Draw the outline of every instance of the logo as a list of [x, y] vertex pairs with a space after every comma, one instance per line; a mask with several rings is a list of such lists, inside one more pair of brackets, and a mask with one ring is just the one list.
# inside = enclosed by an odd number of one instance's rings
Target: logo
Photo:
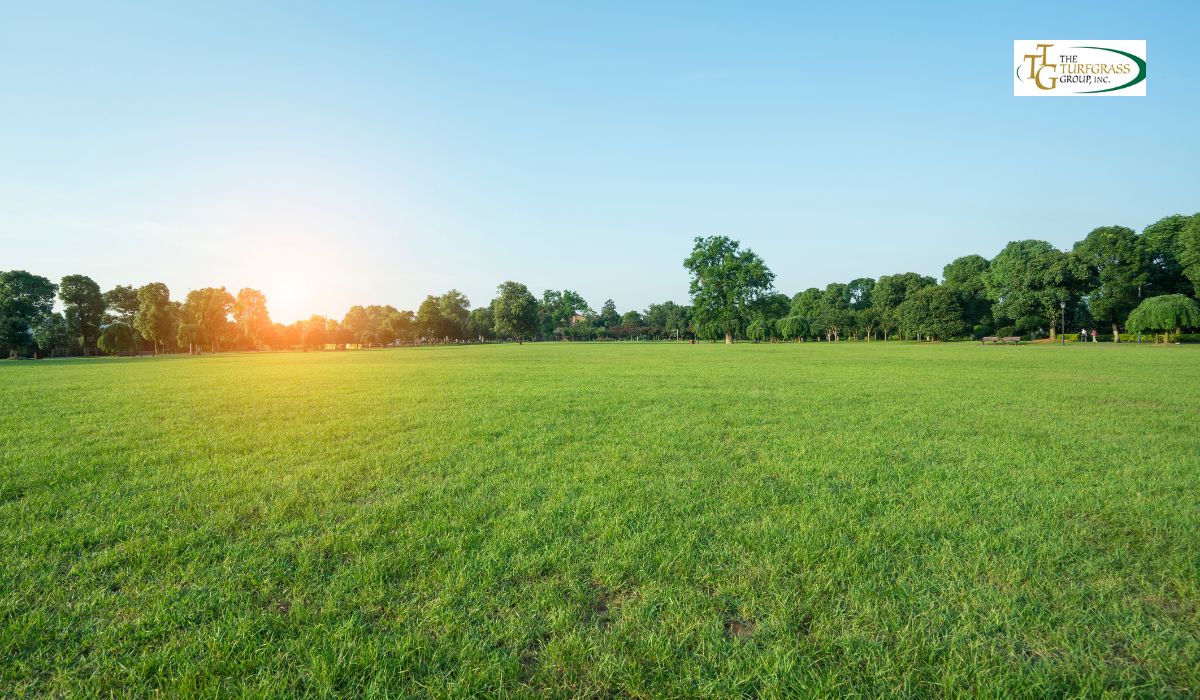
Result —
[[1016, 40], [1014, 44], [1014, 96], [1145, 96], [1147, 69], [1145, 40], [1103, 41], [1092, 40]]

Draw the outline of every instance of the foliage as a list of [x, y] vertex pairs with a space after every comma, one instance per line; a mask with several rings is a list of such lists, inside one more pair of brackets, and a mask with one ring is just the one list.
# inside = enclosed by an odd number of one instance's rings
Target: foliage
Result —
[[1138, 332], [1150, 331], [1179, 333], [1185, 328], [1200, 328], [1200, 307], [1195, 300], [1180, 294], [1173, 294], [1147, 298], [1130, 314], [1126, 324], [1131, 331]]
[[272, 325], [267, 308], [267, 298], [262, 292], [249, 288], [243, 288], [238, 292], [232, 308], [233, 318], [242, 335], [252, 346], [257, 347], [261, 345], [263, 334]]
[[64, 308], [64, 314], [68, 330], [74, 341], [81, 346], [85, 354], [92, 348], [99, 333], [105, 310], [105, 303], [99, 287], [91, 278], [83, 275], [69, 275], [61, 279], [58, 290], [60, 299]]
[[1178, 237], [1178, 256], [1182, 274], [1189, 279], [1195, 290], [1200, 290], [1200, 213], [1190, 216], [1187, 224], [1181, 230]]
[[902, 327], [909, 336], [939, 340], [948, 340], [962, 335], [965, 331], [962, 310], [953, 291], [943, 286], [930, 286], [919, 289], [908, 296], [897, 310]]
[[105, 327], [98, 339], [98, 348], [105, 353], [114, 354], [130, 352], [136, 349], [137, 334], [132, 326], [122, 321], [114, 321]]
[[171, 304], [168, 287], [163, 282], [153, 282], [138, 289], [138, 310], [133, 319], [133, 325], [142, 337], [153, 342], [156, 354], [160, 347], [164, 348], [176, 340], [177, 329], [180, 319], [175, 307]]
[[538, 325], [538, 302], [525, 285], [510, 280], [498, 286], [498, 296], [492, 303], [492, 313], [494, 320], [496, 334], [503, 337], [514, 337], [520, 345], [524, 340], [536, 332]]
[[223, 287], [206, 287], [189, 292], [183, 305], [180, 318], [181, 325], [188, 325], [188, 345], [208, 345], [212, 352], [217, 352], [221, 345], [222, 340], [232, 336], [229, 319], [229, 315], [235, 306], [235, 298]]
[[1139, 303], [1141, 290], [1148, 281], [1149, 275], [1136, 233], [1130, 228], [1119, 226], [1095, 228], [1086, 238], [1075, 245], [1074, 250], [1090, 273], [1086, 289], [1090, 311], [1096, 319], [1109, 321], [1114, 328], [1123, 323], [1128, 315]]
[[752, 316], [751, 311], [755, 303], [772, 288], [774, 276], [759, 257], [751, 249], [741, 250], [739, 243], [723, 236], [696, 237], [693, 252], [683, 263], [691, 278], [689, 290], [692, 298], [692, 313], [694, 326], [703, 336], [712, 338], [723, 336], [727, 344], [732, 342], [734, 334], [739, 333]]
[[1172, 294], [1194, 294], [1196, 289], [1185, 273], [1185, 265], [1180, 259], [1182, 252], [1181, 235], [1191, 222], [1195, 222], [1200, 216], [1187, 216], [1176, 214], [1161, 219], [1145, 228], [1140, 237], [1140, 246], [1146, 261], [1148, 276], [1147, 288], [1143, 293], [1144, 297]]

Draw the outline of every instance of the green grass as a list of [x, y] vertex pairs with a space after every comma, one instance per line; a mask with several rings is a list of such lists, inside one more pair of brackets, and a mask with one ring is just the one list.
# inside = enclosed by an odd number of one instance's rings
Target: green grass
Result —
[[0, 696], [43, 695], [479, 695], [512, 694], [679, 696], [900, 694], [904, 695], [1200, 694], [1200, 347], [1080, 347], [810, 343], [801, 345], [544, 344], [354, 352], [0, 363]]

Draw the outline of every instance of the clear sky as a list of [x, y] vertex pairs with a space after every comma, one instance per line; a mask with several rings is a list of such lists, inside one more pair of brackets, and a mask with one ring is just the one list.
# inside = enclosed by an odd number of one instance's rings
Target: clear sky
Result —
[[[596, 309], [610, 296], [622, 311], [665, 300], [687, 301], [687, 279], [681, 265], [695, 235], [727, 234], [763, 255], [783, 292], [908, 270], [937, 275], [945, 263], [965, 253], [993, 256], [1008, 240], [1039, 237], [1066, 248], [1097, 225], [1122, 224], [1140, 229], [1163, 215], [1200, 211], [1200, 46], [1196, 39], [1200, 2], [1116, 3], [880, 3], [593, 3], [10, 2], [0, 15], [0, 269], [21, 268], [53, 278], [79, 271], [102, 285], [166, 281], [177, 299], [196, 286], [256, 287], [267, 293], [274, 318], [287, 322], [316, 312], [339, 317], [354, 302], [414, 308], [425, 295], [457, 287], [482, 306], [503, 280], [580, 291]], [[1012, 40], [1032, 38], [1148, 40], [1147, 98], [1013, 98]]]

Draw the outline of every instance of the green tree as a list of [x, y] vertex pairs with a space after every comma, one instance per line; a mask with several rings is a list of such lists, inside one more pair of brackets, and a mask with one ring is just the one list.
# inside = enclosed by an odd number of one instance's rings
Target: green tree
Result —
[[811, 328], [809, 320], [806, 317], [798, 315], [790, 315], [779, 320], [777, 324], [777, 329], [781, 338], [785, 340], [799, 340], [811, 334]]
[[900, 273], [902, 274], [880, 276], [872, 292], [873, 306], [879, 310], [879, 321], [886, 340], [892, 331], [901, 327], [898, 311], [901, 304], [911, 295], [923, 288], [934, 286], [938, 283], [934, 278], [913, 272]]
[[937, 340], [947, 340], [963, 334], [966, 330], [961, 307], [954, 292], [945, 286], [931, 286], [919, 289], [907, 297], [897, 310], [901, 325], [909, 336]]
[[987, 297], [994, 302], [994, 314], [1010, 319], [1037, 317], [1048, 324], [1051, 339], [1055, 339], [1061, 304], [1072, 305], [1086, 278], [1086, 268], [1077, 256], [1060, 251], [1045, 241], [1025, 240], [1011, 242], [994, 258], [983, 277]]
[[328, 321], [325, 317], [318, 315], [313, 315], [308, 320], [303, 322], [301, 337], [301, 345], [306, 349], [323, 349], [325, 344], [329, 342]]
[[131, 285], [119, 285], [103, 293], [106, 310], [106, 321], [119, 321], [131, 327], [138, 311], [140, 304], [136, 288]]
[[433, 340], [440, 340], [448, 336], [447, 323], [442, 314], [439, 299], [429, 294], [418, 308], [416, 315], [417, 330], [422, 338]]
[[232, 307], [232, 311], [235, 322], [241, 334], [253, 347], [257, 348], [261, 346], [263, 336], [267, 329], [271, 328], [272, 324], [267, 307], [267, 298], [262, 292], [251, 288], [242, 288], [237, 294]]
[[1094, 319], [1110, 321], [1114, 342], [1119, 342], [1119, 326], [1140, 302], [1140, 291], [1147, 282], [1149, 277], [1137, 235], [1132, 229], [1121, 226], [1109, 226], [1094, 229], [1084, 240], [1075, 244], [1074, 252], [1087, 267], [1089, 274], [1087, 289], [1088, 304]]
[[34, 327], [45, 317], [51, 314], [57, 286], [44, 277], [34, 275], [23, 270], [0, 271], [0, 350], [7, 354], [20, 354], [28, 348]]
[[1142, 297], [1148, 297], [1170, 294], [1192, 294], [1196, 288], [1184, 273], [1185, 265], [1181, 259], [1182, 247], [1181, 235], [1191, 222], [1200, 217], [1175, 214], [1161, 219], [1145, 228], [1140, 237], [1140, 247], [1146, 259], [1148, 278], [1146, 289], [1142, 290]]
[[42, 353], [48, 352], [52, 357], [60, 353], [64, 354], [70, 352], [71, 340], [65, 318], [60, 314], [51, 312], [44, 315], [33, 328], [33, 338]]
[[1200, 296], [1200, 214], [1193, 215], [1180, 233], [1178, 239], [1179, 261], [1184, 275], [1190, 280], [1197, 295]]
[[723, 336], [726, 344], [732, 344], [734, 337], [752, 317], [752, 309], [759, 298], [771, 291], [774, 277], [761, 258], [750, 249], [741, 250], [739, 243], [723, 236], [696, 237], [692, 253], [683, 263], [690, 276], [690, 293], [692, 298], [693, 322], [698, 331], [708, 337]]
[[798, 293], [792, 297], [790, 309], [790, 315], [802, 317], [811, 321], [817, 317], [822, 307], [822, 291], [816, 287], [812, 287]]
[[131, 352], [136, 348], [137, 334], [133, 327], [122, 321], [114, 321], [106, 326], [99, 337], [97, 344], [100, 350], [109, 354], [115, 354]]
[[215, 353], [219, 350], [223, 338], [227, 338], [230, 334], [229, 315], [235, 306], [235, 298], [223, 287], [210, 287], [189, 291], [181, 311], [181, 324], [190, 326], [188, 345], [200, 343], [209, 345], [211, 351]]
[[851, 294], [848, 285], [840, 283], [830, 283], [821, 294], [821, 303], [816, 319], [816, 327], [825, 335], [827, 340], [838, 341], [853, 321], [853, 317], [851, 309]]
[[851, 309], [858, 311], [869, 308], [873, 305], [873, 293], [876, 282], [873, 278], [858, 278], [851, 281], [847, 286]]
[[388, 315], [384, 322], [384, 327], [391, 337], [397, 340], [408, 342], [414, 341], [418, 337], [418, 324], [414, 312], [406, 310], [396, 312]]
[[85, 357], [94, 344], [99, 335], [105, 312], [105, 303], [99, 287], [91, 278], [83, 275], [69, 275], [61, 279], [59, 287], [59, 296], [64, 308], [64, 313], [70, 335], [81, 346]]
[[523, 339], [538, 331], [538, 304], [536, 299], [523, 284], [511, 281], [507, 281], [498, 286], [498, 296], [492, 303], [495, 333], [502, 337], [515, 337], [519, 344], [523, 344]]
[[639, 312], [635, 310], [630, 310], [621, 316], [620, 325], [629, 328], [639, 328], [644, 326], [644, 320]]
[[943, 268], [944, 286], [954, 293], [963, 311], [963, 319], [966, 325], [972, 326], [991, 321], [991, 310], [992, 302], [987, 298], [984, 281], [984, 276], [990, 265], [987, 259], [978, 255], [967, 255], [956, 259]]
[[133, 320], [133, 327], [146, 339], [152, 342], [155, 354], [158, 354], [160, 346], [165, 350], [166, 346], [176, 336], [178, 319], [172, 308], [167, 285], [160, 282], [154, 282], [143, 286], [137, 290], [139, 305]]
[[1169, 332], [1174, 331], [1177, 335], [1181, 334], [1183, 329], [1200, 327], [1200, 305], [1194, 300], [1182, 294], [1171, 294], [1148, 298], [1130, 313], [1126, 323], [1127, 327], [1134, 332], [1152, 331], [1164, 333], [1164, 342], [1169, 341]]
[[644, 315], [644, 323], [656, 334], [679, 338], [688, 332], [690, 323], [690, 307], [679, 305], [672, 301], [668, 301], [658, 304], [652, 304], [648, 306]]
[[768, 340], [772, 333], [771, 326], [771, 322], [760, 316], [753, 319], [747, 326], [746, 335], [750, 340], [757, 341], [763, 341]]
[[571, 319], [578, 315], [591, 313], [591, 310], [581, 295], [571, 290], [545, 290], [539, 305], [540, 328], [543, 334], [548, 336], [563, 332], [571, 325]]
[[494, 337], [494, 331], [495, 321], [491, 307], [479, 307], [472, 310], [467, 325], [470, 337], [474, 339], [487, 340]]
[[439, 311], [443, 324], [443, 334], [454, 339], [462, 339], [467, 337], [467, 323], [470, 312], [470, 303], [468, 298], [458, 290], [452, 289], [438, 298]]
[[608, 328], [619, 326], [621, 318], [619, 312], [616, 310], [615, 303], [612, 299], [608, 299], [603, 303], [598, 319], [598, 321], [601, 326]]

